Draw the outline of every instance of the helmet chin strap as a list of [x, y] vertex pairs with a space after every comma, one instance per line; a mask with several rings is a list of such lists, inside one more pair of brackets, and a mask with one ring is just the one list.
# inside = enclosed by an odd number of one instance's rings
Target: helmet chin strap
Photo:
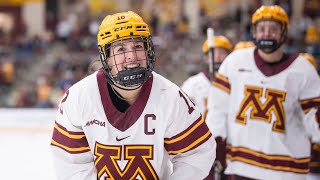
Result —
[[133, 68], [124, 70], [118, 72], [117, 76], [109, 78], [107, 78], [107, 82], [110, 84], [115, 86], [123, 90], [135, 90], [141, 87], [143, 84], [147, 79], [146, 74], [147, 76], [146, 70], [147, 72], [146, 68], [139, 67], [135, 67], [137, 68]]
[[112, 86], [113, 85], [120, 89], [124, 90], [129, 91], [135, 90], [141, 87], [143, 84], [140, 84], [140, 85], [133, 88], [125, 88], [118, 85], [116, 84], [118, 83], [116, 83], [112, 80], [106, 76], [107, 78], [106, 79], [107, 83], [111, 85]]
[[[140, 84], [140, 85], [133, 88], [125, 88], [120, 86], [115, 83], [113, 83], [113, 85], [120, 89], [128, 91], [132, 91], [137, 89], [141, 87], [143, 84]], [[110, 79], [110, 81], [111, 81], [111, 80]]]

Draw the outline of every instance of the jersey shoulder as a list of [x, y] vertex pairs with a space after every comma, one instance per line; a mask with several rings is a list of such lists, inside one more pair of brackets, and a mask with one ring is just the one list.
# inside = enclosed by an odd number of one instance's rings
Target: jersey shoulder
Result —
[[[172, 117], [180, 117], [178, 118], [185, 117], [194, 117], [198, 118], [200, 116], [200, 112], [199, 111], [194, 109], [191, 101], [187, 94], [186, 94], [181, 90], [179, 86], [178, 86], [174, 83], [160, 75], [156, 73], [153, 73], [153, 78], [152, 92], [150, 96], [152, 100], [152, 102], [157, 102], [156, 107], [157, 105], [158, 109], [162, 108], [165, 113], [166, 114], [171, 116]], [[187, 108], [193, 108], [192, 113], [188, 111], [192, 111]], [[172, 120], [176, 118], [170, 118]]]
[[181, 87], [182, 89], [187, 88], [185, 87], [191, 88], [196, 85], [203, 82], [208, 81], [208, 83], [210, 83], [208, 79], [203, 72], [201, 72], [197, 74], [189, 77], [189, 78], [184, 81]]
[[225, 76], [228, 74], [228, 77], [233, 74], [236, 75], [236, 72], [243, 70], [253, 71], [251, 70], [257, 67], [256, 66], [254, 60], [254, 48], [244, 48], [246, 49], [241, 49], [234, 51], [226, 57], [226, 58], [223, 62], [219, 70], [219, 73]]
[[291, 68], [298, 72], [306, 74], [314, 75], [317, 74], [316, 70], [308, 60], [304, 57], [300, 55], [299, 55], [294, 61]]
[[96, 89], [97, 85], [97, 72], [94, 73], [84, 78], [76, 83], [72, 86], [70, 87], [69, 91], [72, 91], [78, 94], [80, 95], [78, 96], [84, 95], [86, 93], [92, 93], [93, 89]]
[[78, 109], [82, 109], [80, 107], [87, 102], [91, 102], [94, 98], [94, 100], [100, 98], [98, 85], [97, 80], [97, 73], [94, 73], [84, 78], [78, 82], [76, 83], [67, 90], [63, 98], [64, 100], [65, 98], [64, 106], [71, 106], [69, 107], [76, 106], [80, 108]]
[[167, 98], [168, 102], [169, 101], [176, 98], [180, 89], [181, 88], [174, 83], [162, 76], [154, 72], [153, 73], [153, 81], [152, 94], [156, 95], [158, 99], [159, 98]]
[[168, 90], [179, 89], [179, 87], [174, 83], [169, 80], [161, 75], [156, 73], [157, 72], [152, 72], [154, 80], [153, 85], [154, 86], [158, 89]]
[[246, 49], [241, 49], [234, 51], [229, 54], [225, 60], [226, 61], [231, 61], [228, 63], [236, 63], [240, 61], [240, 62], [247, 61], [251, 59], [253, 59], [254, 51], [256, 49], [252, 48], [244, 48]]

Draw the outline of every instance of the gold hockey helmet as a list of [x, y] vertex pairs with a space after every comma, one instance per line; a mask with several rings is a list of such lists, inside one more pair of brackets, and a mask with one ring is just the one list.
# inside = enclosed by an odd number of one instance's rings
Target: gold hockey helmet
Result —
[[[149, 77], [154, 68], [155, 60], [155, 51], [154, 46], [151, 39], [149, 27], [139, 15], [132, 11], [128, 11], [106, 16], [99, 27], [99, 31], [97, 35], [97, 39], [101, 62], [106, 73], [108, 83], [116, 86], [122, 89], [129, 90], [136, 89], [142, 85]], [[117, 72], [119, 73], [113, 74], [111, 72], [112, 68], [119, 68], [116, 66], [122, 66], [119, 64], [113, 65], [113, 67], [109, 66], [108, 62], [111, 58], [111, 50], [113, 53], [113, 48], [112, 43], [119, 41], [121, 41], [120, 45], [125, 41], [134, 43], [141, 42], [144, 44], [144, 51], [146, 55], [146, 59], [140, 59], [136, 61], [146, 61], [147, 67], [130, 68], [123, 70]], [[123, 58], [126, 52], [123, 52]], [[129, 62], [124, 62], [121, 64], [125, 64]], [[135, 50], [134, 53], [138, 53]], [[129, 79], [126, 77], [130, 77]]]
[[99, 28], [99, 31], [97, 36], [97, 40], [98, 44], [102, 47], [106, 44], [119, 40], [122, 40], [130, 37], [131, 36], [140, 36], [148, 38], [150, 35], [149, 27], [148, 26], [139, 15], [131, 11], [127, 11], [129, 12], [124, 12], [118, 13], [111, 15], [106, 16], [102, 22]]
[[282, 24], [284, 28], [287, 28], [289, 23], [289, 21], [287, 13], [281, 7], [276, 5], [271, 5], [273, 6], [262, 6], [258, 9], [255, 12], [252, 17], [252, 24], [255, 24], [260, 21], [265, 20], [273, 20], [278, 22]]
[[255, 44], [251, 41], [240, 41], [235, 45], [234, 50], [242, 49], [246, 48], [255, 47]]
[[[214, 48], [220, 47], [221, 48], [228, 49], [226, 50], [232, 51], [232, 45], [230, 41], [224, 36], [215, 36], [213, 40], [214, 40]], [[209, 50], [208, 40], [206, 40], [203, 44], [202, 49], [203, 53], [207, 53]]]

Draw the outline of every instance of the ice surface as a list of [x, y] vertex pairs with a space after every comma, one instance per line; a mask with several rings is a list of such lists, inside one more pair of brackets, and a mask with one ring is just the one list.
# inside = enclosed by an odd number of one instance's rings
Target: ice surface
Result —
[[50, 142], [54, 120], [55, 110], [30, 110], [0, 109], [0, 173], [0, 179], [3, 180], [56, 180], [53, 169], [52, 159], [50, 149]]

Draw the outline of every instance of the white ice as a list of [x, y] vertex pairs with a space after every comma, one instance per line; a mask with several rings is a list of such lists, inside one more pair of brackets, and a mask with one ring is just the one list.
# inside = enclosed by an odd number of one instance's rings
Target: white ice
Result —
[[53, 169], [52, 158], [50, 152], [50, 142], [54, 120], [55, 110], [41, 110], [7, 109], [0, 109], [0, 179], [3, 180], [56, 180]]

